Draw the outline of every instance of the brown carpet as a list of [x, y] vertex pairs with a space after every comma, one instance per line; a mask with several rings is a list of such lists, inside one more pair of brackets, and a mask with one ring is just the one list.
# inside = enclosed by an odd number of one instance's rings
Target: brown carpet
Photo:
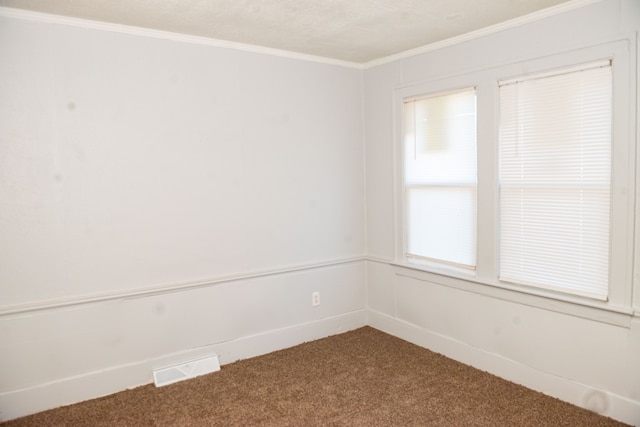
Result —
[[8, 422], [2, 426], [318, 426], [619, 426], [623, 424], [488, 374], [369, 327], [364, 328], [223, 366], [221, 371], [191, 380], [159, 388], [148, 385], [101, 398], [44, 412]]

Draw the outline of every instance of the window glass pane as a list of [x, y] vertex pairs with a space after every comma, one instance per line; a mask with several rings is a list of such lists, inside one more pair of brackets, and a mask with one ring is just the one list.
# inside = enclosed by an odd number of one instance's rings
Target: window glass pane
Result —
[[476, 155], [476, 106], [475, 89], [471, 88], [456, 92], [406, 101], [404, 107], [404, 176], [406, 207], [406, 237], [407, 255], [410, 260], [426, 259], [474, 267], [476, 256], [476, 186], [477, 178]]
[[476, 113], [475, 90], [471, 89], [461, 92], [405, 102], [405, 183], [410, 184], [467, 183], [472, 184], [476, 182]]
[[611, 159], [611, 66], [607, 63], [576, 71], [512, 82], [500, 86], [501, 118], [500, 145], [500, 279], [514, 283], [553, 289], [606, 300], [608, 284], [609, 224]]
[[409, 254], [428, 259], [445, 261], [456, 264], [472, 267], [475, 263], [476, 242], [475, 237], [476, 211], [475, 187], [428, 187], [426, 188], [407, 188], [407, 203], [410, 214], [408, 226], [409, 232], [407, 245]]

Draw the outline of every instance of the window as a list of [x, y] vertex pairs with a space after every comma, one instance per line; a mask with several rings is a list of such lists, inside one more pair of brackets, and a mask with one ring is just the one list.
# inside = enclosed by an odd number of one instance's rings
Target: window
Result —
[[405, 99], [403, 111], [404, 123], [404, 192], [406, 223], [406, 258], [415, 263], [434, 262], [450, 264], [467, 268], [475, 268], [476, 258], [476, 193], [477, 179], [476, 156], [476, 96], [474, 87], [454, 92], [416, 98]]
[[605, 300], [608, 294], [611, 163], [611, 130], [612, 93], [611, 64], [607, 61], [549, 75], [531, 76], [526, 78], [500, 82], [500, 132], [499, 155], [500, 199], [499, 280], [513, 283], [550, 289]]
[[503, 64], [399, 86], [394, 92], [397, 125], [396, 236], [395, 264], [397, 274], [490, 296], [595, 319], [611, 319], [614, 324], [627, 324], [635, 300], [633, 295], [636, 194], [635, 66], [628, 41], [622, 40], [507, 64]]

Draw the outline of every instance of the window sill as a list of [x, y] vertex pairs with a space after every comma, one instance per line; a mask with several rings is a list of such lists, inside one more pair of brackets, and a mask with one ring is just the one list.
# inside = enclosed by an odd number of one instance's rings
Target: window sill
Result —
[[528, 306], [622, 327], [630, 328], [634, 312], [631, 308], [615, 306], [610, 303], [600, 303], [583, 298], [560, 294], [549, 291], [521, 287], [504, 283], [484, 283], [469, 274], [458, 274], [454, 271], [430, 270], [417, 265], [407, 264], [396, 262], [390, 262], [394, 272], [398, 276], [406, 277], [443, 286], [449, 287]]

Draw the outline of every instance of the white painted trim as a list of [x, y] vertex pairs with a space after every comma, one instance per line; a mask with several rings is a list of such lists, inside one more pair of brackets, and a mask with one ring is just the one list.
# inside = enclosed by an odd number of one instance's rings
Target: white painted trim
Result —
[[383, 264], [391, 264], [395, 261], [393, 259], [380, 256], [376, 255], [369, 255], [366, 257], [366, 261], [368, 261]]
[[603, 1], [604, 0], [570, 0], [570, 1], [519, 17], [486, 27], [464, 34], [446, 39], [402, 52], [375, 60], [362, 64], [364, 70], [418, 55], [459, 44], [486, 36], [530, 23]]
[[[632, 304], [635, 310], [635, 315], [640, 317], [640, 213], [640, 172], [636, 171], [635, 205], [633, 209], [635, 221], [635, 239], [633, 239], [633, 251], [635, 259], [633, 266], [634, 274], [632, 280], [633, 297]], [[640, 143], [640, 31], [636, 31], [635, 38], [635, 49], [631, 51], [635, 55], [631, 60], [636, 64], [634, 82], [632, 85], [634, 91], [632, 96], [635, 96], [635, 118], [630, 119], [634, 121], [635, 129], [636, 153], [636, 165], [640, 170], [640, 149], [637, 148]]]
[[454, 275], [450, 273], [442, 273], [424, 270], [416, 266], [398, 263], [390, 263], [395, 275], [465, 291], [497, 299], [600, 322], [623, 327], [630, 328], [633, 311], [632, 307], [622, 307], [611, 305], [605, 302], [593, 301], [567, 294], [562, 294], [540, 289], [523, 287], [502, 283], [497, 284], [480, 282], [468, 277]]
[[193, 35], [126, 25], [58, 15], [0, 6], [0, 17], [4, 17], [37, 22], [70, 26], [87, 29], [104, 31], [173, 41], [242, 51], [279, 57], [351, 68], [361, 69], [362, 65], [358, 63], [296, 52], [272, 48]]
[[[583, 408], [594, 410], [599, 408], [590, 408], [589, 404], [604, 403], [601, 414], [633, 425], [640, 425], [640, 403], [608, 391], [596, 389], [587, 385], [535, 369], [499, 355], [485, 351], [467, 344], [402, 321], [369, 309], [368, 317], [370, 326], [463, 363], [491, 373], [512, 382], [557, 398]], [[590, 402], [591, 395], [597, 398], [598, 402]]]
[[234, 274], [207, 279], [200, 281], [163, 284], [144, 288], [140, 288], [114, 292], [40, 301], [25, 304], [0, 306], [0, 317], [61, 308], [115, 300], [124, 300], [165, 294], [215, 286], [224, 283], [311, 270], [365, 261], [366, 257], [362, 255], [353, 257], [330, 260], [321, 262], [297, 265], [273, 269]]
[[141, 36], [202, 45], [221, 48], [225, 48], [268, 55], [358, 69], [367, 69], [417, 55], [451, 46], [563, 13], [599, 2], [604, 0], [570, 0], [570, 1], [484, 28], [388, 56], [363, 63], [342, 60], [265, 47], [198, 36], [105, 22], [64, 16], [0, 6], [0, 17], [4, 17], [55, 24]]
[[630, 328], [632, 317], [640, 315], [640, 311], [627, 307], [604, 306], [567, 295], [560, 295], [542, 290], [529, 289], [524, 290], [514, 286], [489, 284], [477, 281], [471, 278], [457, 277], [447, 273], [441, 273], [425, 270], [413, 265], [402, 264], [391, 260], [373, 256], [366, 256], [365, 261], [389, 266], [392, 270], [394, 275], [410, 278], [438, 285], [457, 289], [497, 299], [591, 320], [626, 328]]
[[104, 396], [153, 382], [152, 372], [154, 368], [180, 363], [214, 353], [218, 354], [222, 365], [239, 360], [257, 356], [366, 326], [366, 309], [356, 311], [303, 324], [244, 337], [227, 342], [218, 343], [150, 359], [104, 369], [4, 393], [0, 393], [0, 422], [54, 408]]

